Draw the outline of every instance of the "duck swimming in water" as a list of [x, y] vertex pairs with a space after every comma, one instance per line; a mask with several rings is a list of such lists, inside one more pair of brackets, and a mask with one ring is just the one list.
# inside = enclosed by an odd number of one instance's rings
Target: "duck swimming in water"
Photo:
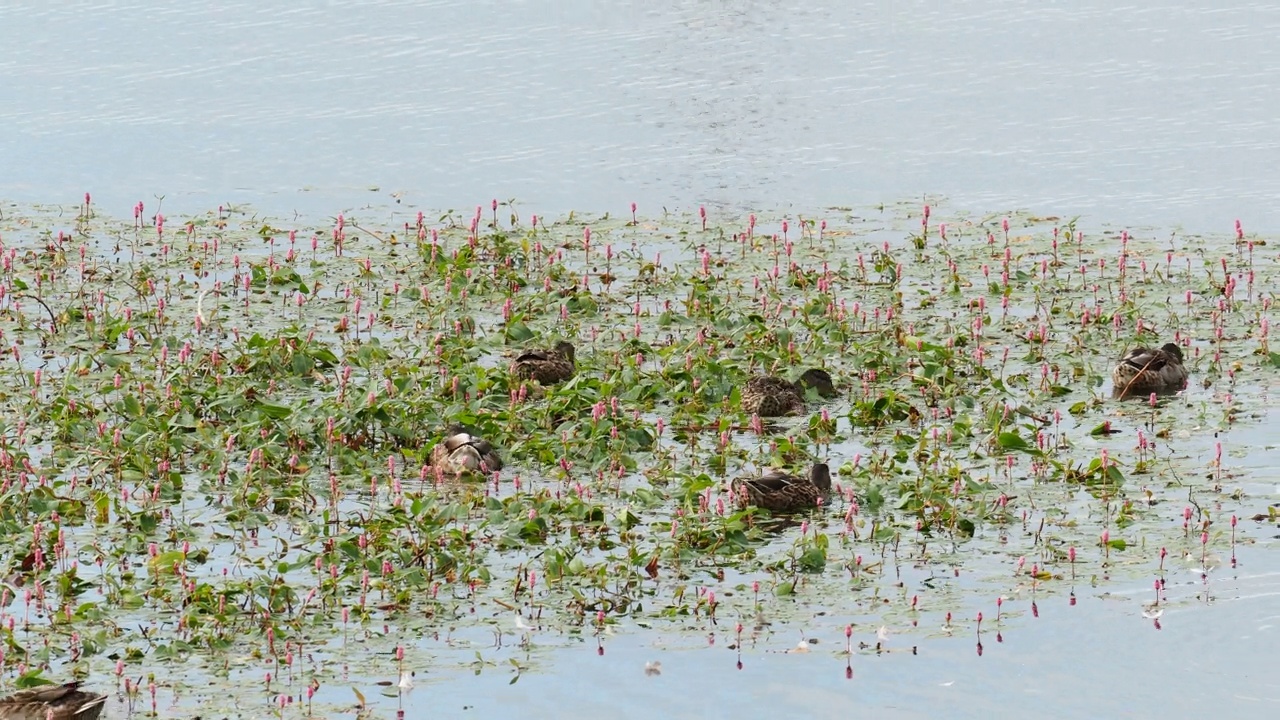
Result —
[[819, 368], [814, 368], [806, 371], [794, 382], [775, 376], [761, 375], [750, 378], [745, 385], [741, 395], [741, 404], [744, 411], [764, 417], [773, 417], [799, 414], [804, 410], [806, 388], [813, 388], [823, 397], [832, 397], [836, 395], [833, 379], [827, 371]]
[[443, 472], [459, 475], [467, 473], [490, 473], [501, 469], [503, 465], [501, 458], [491, 444], [479, 436], [468, 433], [461, 425], [454, 423], [432, 450], [429, 464]]
[[59, 685], [51, 685], [25, 690], [0, 699], [0, 720], [97, 720], [104, 710], [107, 696], [78, 689], [81, 683], [74, 681]]
[[1114, 394], [1117, 398], [1142, 397], [1154, 394], [1170, 394], [1185, 389], [1189, 375], [1183, 364], [1184, 360], [1180, 347], [1173, 343], [1167, 343], [1160, 348], [1156, 349], [1140, 346], [1125, 352], [1113, 372]]
[[571, 378], [575, 371], [575, 347], [571, 342], [559, 341], [552, 350], [530, 350], [519, 355], [512, 364], [510, 370], [513, 375], [526, 380], [534, 380], [544, 385], [559, 383]]
[[752, 505], [777, 513], [795, 512], [813, 508], [830, 495], [832, 488], [829, 466], [824, 463], [814, 463], [807, 477], [796, 476], [779, 470], [772, 470], [757, 478], [741, 478], [733, 480], [732, 487], [739, 506], [744, 508]]

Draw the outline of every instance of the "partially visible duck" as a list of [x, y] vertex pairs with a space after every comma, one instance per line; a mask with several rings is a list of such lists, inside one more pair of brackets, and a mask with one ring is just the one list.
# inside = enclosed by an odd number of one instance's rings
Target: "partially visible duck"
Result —
[[59, 685], [51, 685], [25, 690], [0, 699], [0, 720], [95, 720], [100, 717], [105, 707], [107, 695], [80, 690], [78, 681], [74, 681]]
[[499, 470], [503, 467], [502, 460], [490, 443], [482, 438], [468, 433], [461, 425], [454, 423], [436, 444], [431, 453], [429, 464], [443, 472], [459, 475], [466, 473], [487, 473]]
[[743, 389], [741, 401], [743, 411], [765, 417], [771, 417], [800, 414], [805, 408], [805, 390], [812, 387], [823, 397], [832, 397], [836, 395], [833, 379], [827, 371], [819, 368], [806, 370], [795, 383], [776, 376], [761, 375], [750, 378]]
[[824, 463], [814, 463], [807, 477], [801, 477], [778, 470], [772, 470], [757, 478], [741, 478], [733, 480], [732, 487], [739, 506], [744, 508], [752, 505], [777, 513], [802, 511], [816, 507], [820, 499], [824, 500], [830, 495], [832, 488], [829, 467]]
[[562, 382], [572, 377], [575, 371], [575, 347], [571, 342], [559, 341], [552, 350], [530, 350], [519, 355], [512, 364], [510, 369], [512, 374], [522, 379], [533, 380], [545, 385]]
[[1123, 355], [1113, 372], [1114, 395], [1120, 398], [1148, 396], [1153, 393], [1160, 394], [1176, 393], [1187, 386], [1188, 374], [1183, 364], [1184, 359], [1180, 349], [1175, 343], [1167, 343], [1160, 348], [1154, 349], [1140, 346], [1130, 350]]

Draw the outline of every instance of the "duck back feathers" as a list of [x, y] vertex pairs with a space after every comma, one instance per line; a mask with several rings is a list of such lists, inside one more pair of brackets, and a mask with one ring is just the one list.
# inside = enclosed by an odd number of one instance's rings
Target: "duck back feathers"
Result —
[[22, 691], [0, 699], [0, 720], [85, 720], [97, 720], [104, 710], [107, 696], [79, 689], [80, 682], [73, 681], [60, 685], [44, 686]]
[[1181, 349], [1175, 343], [1167, 343], [1159, 348], [1137, 347], [1125, 352], [1113, 372], [1114, 396], [1122, 398], [1148, 396], [1153, 393], [1158, 394], [1176, 393], [1186, 387], [1188, 378]]
[[560, 341], [555, 347], [549, 350], [539, 349], [526, 351], [517, 356], [511, 366], [512, 374], [522, 379], [533, 380], [545, 385], [562, 382], [572, 377], [576, 368], [575, 357], [576, 351], [572, 342]]
[[829, 467], [824, 463], [815, 463], [806, 477], [797, 476], [778, 470], [772, 470], [756, 478], [742, 478], [734, 481], [733, 488], [740, 507], [756, 506], [775, 513], [796, 512], [814, 508], [830, 494], [832, 487]]

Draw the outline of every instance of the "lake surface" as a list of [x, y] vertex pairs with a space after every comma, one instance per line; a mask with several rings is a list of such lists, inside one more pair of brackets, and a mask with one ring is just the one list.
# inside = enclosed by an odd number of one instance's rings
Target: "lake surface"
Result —
[[[1280, 139], [1277, 135], [1280, 7], [1262, 3], [1113, 5], [1101, 2], [996, 2], [935, 5], [919, 2], [652, 2], [607, 9], [603, 3], [445, 2], [224, 3], [176, 8], [158, 1], [0, 6], [0, 200], [72, 204], [85, 192], [122, 217], [139, 198], [176, 215], [242, 201], [285, 216], [295, 208], [314, 217], [368, 204], [440, 210], [515, 198], [522, 213], [604, 212], [658, 215], [662, 209], [787, 212], [930, 198], [976, 213], [1021, 208], [1087, 222], [1230, 233], [1237, 217], [1248, 231], [1272, 235], [1280, 225]], [[745, 651], [738, 670], [727, 627], [710, 647], [702, 631], [621, 631], [599, 656], [591, 639], [533, 636], [532, 661], [507, 628], [505, 650], [483, 654], [499, 664], [473, 676], [466, 668], [475, 649], [423, 643], [424, 662], [406, 706], [410, 717], [443, 708], [443, 716], [501, 717], [534, 711], [544, 716], [701, 717], [771, 711], [826, 718], [866, 709], [878, 717], [983, 717], [1016, 711], [1054, 717], [1268, 716], [1280, 698], [1274, 649], [1279, 622], [1275, 526], [1251, 523], [1240, 567], [1212, 575], [1212, 594], [1198, 575], [1182, 577], [1158, 629], [1141, 613], [1150, 587], [1126, 580], [1091, 589], [1082, 577], [1075, 607], [1059, 592], [1043, 599], [1034, 619], [1025, 597], [1010, 603], [1002, 641], [984, 631], [984, 655], [976, 655], [972, 616], [992, 605], [958, 607], [955, 638], [920, 630], [890, 639], [891, 654], [858, 654], [846, 680], [840, 622], [803, 629], [821, 642], [806, 654], [789, 653], [802, 629], [780, 626]], [[1238, 445], [1255, 447], [1231, 461], [1255, 510], [1277, 499], [1268, 423], [1235, 430]], [[530, 665], [513, 686], [508, 658]], [[645, 676], [644, 662], [662, 661], [663, 675]], [[859, 639], [874, 643], [875, 627], [859, 627]]]
[[516, 198], [528, 212], [557, 213], [571, 209], [658, 212], [659, 207], [804, 210], [942, 195], [958, 207], [995, 212], [1014, 208], [1115, 222], [1228, 232], [1237, 216], [1251, 230], [1280, 224], [1280, 140], [1273, 130], [1280, 70], [1280, 6], [1258, 2], [1195, 3], [1019, 2], [652, 2], [613, 8], [596, 2], [331, 2], [294, 4], [231, 2], [178, 8], [159, 2], [13, 4], [0, 8], [0, 198], [73, 203], [86, 189], [122, 214], [138, 200], [164, 194], [170, 212], [203, 210], [214, 203], [248, 201], [270, 210], [324, 210], [387, 201], [393, 192], [415, 207], [442, 209]]
[[[757, 717], [762, 707], [807, 718], [844, 718], [856, 713], [880, 718], [1101, 717], [1185, 717], [1231, 715], [1243, 718], [1264, 718], [1280, 697], [1274, 664], [1264, 660], [1280, 628], [1280, 614], [1275, 610], [1280, 577], [1239, 571], [1196, 588], [1214, 599], [1167, 610], [1156, 624], [1125, 594], [1094, 598], [1089, 590], [1075, 607], [1063, 597], [1040, 598], [1038, 619], [1019, 601], [1019, 616], [998, 634], [990, 624], [977, 637], [970, 622], [950, 639], [926, 641], [913, 656], [910, 636], [890, 636], [887, 653], [860, 652], [846, 665], [843, 639], [834, 627], [811, 630], [821, 640], [806, 653], [789, 652], [799, 635], [779, 633], [743, 651], [743, 668], [737, 668], [731, 633], [699, 648], [666, 635], [606, 641], [606, 655], [597, 657], [594, 642], [561, 651], [556, 660], [560, 675], [530, 672], [508, 687], [512, 674], [502, 666], [443, 682], [422, 678], [405, 705], [462, 715], [464, 707], [480, 717], [525, 713], [546, 718], [607, 714], [619, 718]], [[563, 678], [574, 678], [574, 713], [564, 711]], [[645, 676], [645, 663], [661, 662], [662, 675]]]

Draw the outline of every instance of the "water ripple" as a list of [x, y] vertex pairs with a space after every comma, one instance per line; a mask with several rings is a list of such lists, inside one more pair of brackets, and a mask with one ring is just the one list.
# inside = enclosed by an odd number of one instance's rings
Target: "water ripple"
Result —
[[1280, 9], [1252, 1], [1191, 9], [1170, 1], [1142, 6], [1005, 0], [974, 5], [875, 0], [848, 3], [716, 2], [673, 0], [612, 9], [581, 0], [566, 3], [342, 0], [283, 9], [241, 1], [204, 7], [139, 1], [0, 7], [0, 124], [0, 154], [23, 169], [21, 178], [0, 180], [0, 195], [35, 194], [40, 201], [89, 189], [130, 198], [147, 188], [195, 197], [220, 195], [232, 177], [236, 187], [333, 189], [382, 185], [403, 189], [410, 202], [454, 204], [492, 196], [519, 197], [549, 210], [621, 206], [634, 199], [651, 205], [753, 207], [871, 202], [938, 192], [963, 205], [1028, 206], [1065, 214], [1117, 215], [1131, 222], [1173, 222], [1221, 228], [1239, 213], [1253, 226], [1280, 225], [1277, 141], [1270, 129], [1276, 110], [1272, 78], [1280, 75]]

